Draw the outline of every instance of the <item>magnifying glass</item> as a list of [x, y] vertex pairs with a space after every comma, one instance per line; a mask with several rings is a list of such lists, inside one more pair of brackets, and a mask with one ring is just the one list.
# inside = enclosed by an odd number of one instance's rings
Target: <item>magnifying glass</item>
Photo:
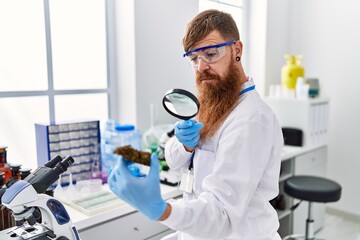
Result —
[[197, 98], [191, 93], [185, 90], [181, 89], [171, 89], [164, 95], [162, 103], [163, 103], [163, 106], [167, 112], [173, 116], [183, 120], [188, 120], [192, 118], [197, 115], [198, 112], [200, 107], [200, 104]]

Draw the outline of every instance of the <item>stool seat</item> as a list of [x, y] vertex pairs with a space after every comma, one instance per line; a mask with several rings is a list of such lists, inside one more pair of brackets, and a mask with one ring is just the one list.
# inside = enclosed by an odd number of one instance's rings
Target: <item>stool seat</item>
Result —
[[295, 176], [291, 177], [285, 181], [284, 186], [284, 191], [289, 195], [295, 198], [312, 202], [320, 202], [324, 203], [329, 202], [335, 202], [339, 200], [341, 196], [341, 186], [337, 183], [331, 180], [324, 178], [312, 176], [308, 176], [302, 175], [304, 176]]

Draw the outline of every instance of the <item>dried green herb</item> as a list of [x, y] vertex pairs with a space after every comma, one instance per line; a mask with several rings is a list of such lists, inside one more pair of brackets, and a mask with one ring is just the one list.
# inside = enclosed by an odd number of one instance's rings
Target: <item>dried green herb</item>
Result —
[[113, 153], [116, 154], [123, 156], [125, 159], [133, 162], [145, 165], [150, 166], [150, 158], [151, 154], [150, 152], [140, 151], [137, 150], [133, 148], [129, 145], [125, 145], [127, 146], [121, 146], [116, 148]]

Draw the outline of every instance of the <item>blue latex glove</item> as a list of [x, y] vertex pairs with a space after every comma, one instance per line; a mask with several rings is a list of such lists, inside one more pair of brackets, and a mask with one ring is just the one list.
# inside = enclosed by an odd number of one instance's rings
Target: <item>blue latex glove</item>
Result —
[[163, 214], [168, 204], [162, 199], [160, 191], [159, 166], [158, 156], [154, 152], [151, 156], [151, 167], [148, 175], [142, 178], [139, 178], [132, 175], [127, 166], [130, 162], [119, 156], [119, 162], [117, 166], [116, 165], [108, 179], [108, 183], [110, 188], [115, 194], [152, 220], [154, 221], [159, 219]]
[[192, 149], [197, 145], [200, 139], [199, 132], [202, 127], [203, 127], [203, 123], [190, 119], [191, 120], [183, 120], [176, 123], [175, 128], [175, 135], [179, 141], [180, 142], [185, 146]]

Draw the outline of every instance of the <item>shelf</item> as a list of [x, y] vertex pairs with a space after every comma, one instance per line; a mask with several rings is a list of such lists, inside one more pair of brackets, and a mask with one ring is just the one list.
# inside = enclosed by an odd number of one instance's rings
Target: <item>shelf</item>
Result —
[[280, 175], [279, 182], [283, 182], [285, 180], [289, 178], [294, 174], [291, 173], [287, 173], [289, 174], [283, 174], [281, 177]]
[[276, 210], [278, 215], [279, 220], [280, 220], [285, 217], [291, 214], [291, 210], [287, 209], [285, 210]]

